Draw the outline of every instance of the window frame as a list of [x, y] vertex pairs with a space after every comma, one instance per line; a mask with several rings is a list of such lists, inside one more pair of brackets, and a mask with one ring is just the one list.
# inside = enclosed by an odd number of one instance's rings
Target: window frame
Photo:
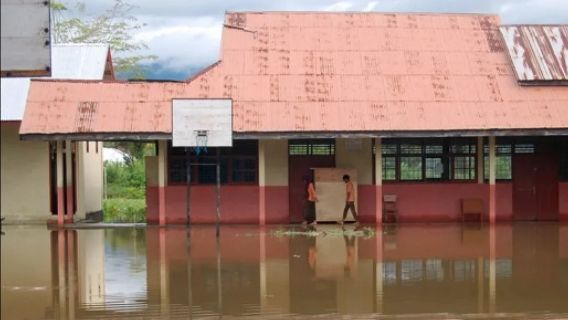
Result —
[[[235, 144], [250, 142], [252, 140], [243, 140], [241, 141], [234, 141], [234, 146], [230, 148], [221, 148], [219, 158], [221, 163], [225, 160], [227, 164], [226, 175], [226, 179], [223, 183], [223, 175], [221, 178], [221, 185], [226, 185], [237, 186], [241, 185], [245, 186], [258, 185], [259, 175], [258, 146], [258, 141], [254, 140], [255, 146], [246, 146], [246, 148], [251, 148], [255, 149], [254, 155], [252, 151], [248, 154], [239, 154], [233, 152], [239, 152]], [[173, 148], [170, 140], [167, 147], [167, 163], [168, 185], [172, 186], [187, 185], [186, 176], [186, 159], [185, 148], [180, 147], [177, 154], [172, 151], [179, 148]], [[244, 171], [254, 172], [255, 177], [254, 181], [234, 181], [233, 176], [234, 172], [233, 165], [234, 160], [254, 160], [254, 169], [247, 169]], [[200, 161], [206, 160], [210, 161], [215, 164], [217, 147], [210, 147], [207, 154], [199, 156], [192, 152], [190, 160], [193, 163]], [[216, 185], [214, 181], [213, 183], [199, 181], [199, 169], [205, 166], [195, 165], [191, 165], [191, 185], [208, 186]], [[172, 161], [183, 161], [183, 172], [185, 173], [183, 181], [173, 181], [172, 177], [173, 171]], [[221, 166], [221, 173], [223, 171]]]
[[[510, 158], [510, 177], [508, 178], [499, 177], [498, 173], [500, 168], [496, 168], [496, 182], [512, 182], [513, 180], [514, 163], [513, 159], [515, 155], [530, 154], [534, 154], [538, 153], [538, 141], [530, 138], [498, 138], [496, 142], [496, 162], [499, 163], [497, 159], [501, 157], [506, 157]], [[484, 182], [489, 182], [488, 166], [487, 166], [489, 155], [489, 147], [487, 143], [484, 143], [483, 148], [483, 167]], [[521, 148], [533, 147], [531, 151], [520, 151], [524, 149]]]
[[[336, 152], [336, 143], [335, 139], [292, 139], [288, 141], [288, 149], [287, 147], [289, 157], [314, 156], [335, 156]], [[305, 148], [305, 153], [292, 153], [292, 148]], [[328, 153], [320, 153], [318, 152], [314, 153], [314, 150], [317, 150], [319, 148], [328, 148]]]
[[[393, 183], [476, 183], [478, 174], [477, 170], [478, 166], [477, 155], [477, 142], [475, 138], [466, 138], [407, 138], [383, 139], [381, 144], [382, 156], [382, 170], [382, 183]], [[405, 157], [421, 157], [421, 179], [402, 179], [401, 159]], [[465, 156], [473, 158], [472, 169], [473, 176], [469, 179], [455, 179], [454, 169], [455, 157]], [[440, 159], [443, 169], [441, 177], [426, 177], [427, 169], [427, 159]], [[395, 158], [395, 179], [385, 179], [385, 158]], [[451, 153], [451, 145], [470, 145], [475, 150], [465, 153]], [[401, 149], [401, 145], [420, 145], [420, 153], [413, 152], [405, 153]], [[436, 147], [439, 151], [428, 151], [428, 147]], [[389, 149], [390, 153], [385, 153], [385, 149]], [[376, 149], [374, 149], [373, 156], [376, 156]], [[385, 148], [385, 146], [394, 146], [394, 147]], [[394, 154], [391, 150], [395, 150]]]

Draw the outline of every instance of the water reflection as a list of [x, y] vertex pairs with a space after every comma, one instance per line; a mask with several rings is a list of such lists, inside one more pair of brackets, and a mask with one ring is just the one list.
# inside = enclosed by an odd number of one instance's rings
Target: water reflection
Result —
[[247, 317], [267, 318], [320, 316], [333, 317], [379, 314], [385, 317], [400, 315], [430, 318], [450, 313], [464, 318], [504, 313], [521, 318], [568, 313], [568, 226], [555, 224], [520, 224], [499, 226], [423, 225], [392, 226], [376, 229], [376, 236], [355, 237], [350, 234], [354, 227], [347, 226], [343, 236], [338, 226], [317, 226], [318, 236], [274, 237], [274, 228], [234, 226], [222, 227], [220, 239], [215, 238], [215, 229], [209, 227], [171, 228], [76, 230], [50, 230], [40, 227], [5, 227], [2, 239], [2, 280], [1, 319], [66, 319], [128, 317], [164, 318]]

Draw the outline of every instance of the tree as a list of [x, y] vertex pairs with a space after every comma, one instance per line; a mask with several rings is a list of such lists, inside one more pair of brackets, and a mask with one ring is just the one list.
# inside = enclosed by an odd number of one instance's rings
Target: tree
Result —
[[144, 71], [140, 62], [157, 59], [155, 55], [146, 55], [136, 54], [137, 51], [148, 48], [145, 42], [134, 39], [133, 34], [144, 26], [131, 13], [136, 7], [123, 0], [114, 0], [113, 6], [100, 15], [93, 17], [78, 17], [77, 14], [84, 13], [86, 6], [83, 2], [77, 2], [73, 10], [63, 2], [51, 0], [53, 30], [53, 43], [108, 43], [115, 55], [113, 59], [115, 72], [125, 74], [132, 78], [144, 78]]

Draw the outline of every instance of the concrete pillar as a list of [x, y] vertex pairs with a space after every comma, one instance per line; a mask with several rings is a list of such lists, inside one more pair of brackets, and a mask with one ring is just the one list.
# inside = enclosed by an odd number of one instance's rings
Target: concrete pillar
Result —
[[76, 194], [76, 199], [77, 203], [76, 210], [76, 215], [78, 219], [82, 219], [86, 218], [85, 197], [85, 177], [84, 158], [85, 146], [87, 142], [76, 142], [77, 146], [76, 155], [76, 185], [75, 187], [77, 191]]
[[496, 230], [494, 225], [489, 226], [490, 249], [489, 256], [489, 312], [494, 314], [496, 303]]
[[160, 140], [158, 146], [158, 192], [159, 214], [159, 222], [160, 226], [164, 226], [166, 223], [166, 195], [165, 190], [167, 183], [166, 177], [167, 175], [167, 141], [163, 140]]
[[67, 272], [67, 309], [68, 319], [75, 319], [75, 308], [77, 304], [77, 267], [76, 244], [76, 230], [66, 230], [67, 236], [67, 265], [68, 263]]
[[484, 158], [483, 141], [483, 137], [477, 137], [477, 176], [478, 184], [483, 184], [484, 182]]
[[262, 228], [259, 234], [259, 246], [260, 250], [259, 254], [260, 272], [259, 271], [260, 277], [260, 300], [261, 314], [268, 310], [268, 299], [267, 280], [267, 276], [266, 253], [266, 229]]
[[376, 207], [375, 211], [376, 215], [376, 224], [382, 224], [383, 212], [383, 202], [382, 179], [383, 175], [382, 156], [382, 142], [380, 137], [375, 139], [375, 179], [376, 201]]
[[496, 180], [496, 149], [495, 136], [490, 136], [489, 139], [489, 219], [491, 224], [494, 224], [496, 221], [496, 188], [495, 184]]
[[478, 298], [478, 313], [481, 314], [483, 313], [484, 299], [484, 266], [484, 261], [483, 257], [479, 256], [477, 260], [477, 268]]
[[66, 212], [65, 221], [66, 223], [73, 222], [74, 205], [73, 200], [73, 187], [74, 189], [73, 180], [73, 169], [72, 152], [73, 146], [71, 141], [67, 140], [65, 144], [65, 165], [66, 179], [65, 183], [66, 201]]
[[58, 225], [61, 226], [64, 224], [65, 206], [65, 200], [64, 191], [65, 193], [63, 174], [64, 170], [63, 161], [63, 152], [62, 141], [56, 141], [56, 165], [57, 187], [57, 217]]
[[267, 140], [259, 140], [258, 147], [258, 157], [259, 179], [259, 225], [265, 225], [266, 221], [266, 158], [265, 153]]
[[[66, 230], [59, 229], [57, 232], [57, 268], [58, 286], [57, 290], [58, 296], [58, 313], [59, 319], [67, 319], [66, 296], [66, 253], [66, 243], [65, 236]], [[58, 147], [62, 143], [58, 140]]]
[[376, 278], [375, 287], [375, 307], [376, 305], [375, 313], [383, 313], [383, 299], [384, 295], [383, 290], [383, 250], [384, 246], [383, 241], [383, 225], [376, 226], [376, 261], [375, 274]]
[[161, 228], [159, 231], [159, 249], [160, 257], [159, 255], [160, 271], [160, 296], [161, 316], [168, 316], [170, 312], [169, 306], [170, 302], [169, 289], [169, 267], [167, 259], [166, 233], [166, 229]]

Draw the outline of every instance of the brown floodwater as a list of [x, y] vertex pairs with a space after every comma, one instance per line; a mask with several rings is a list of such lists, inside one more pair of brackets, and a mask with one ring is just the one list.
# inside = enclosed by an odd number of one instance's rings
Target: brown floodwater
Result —
[[287, 226], [276, 226], [263, 229], [255, 226], [223, 226], [217, 240], [214, 227], [126, 228], [50, 230], [42, 226], [3, 226], [1, 240], [1, 319], [100, 319], [119, 318], [142, 319], [245, 319], [365, 319], [516, 318], [568, 318], [568, 225], [527, 223], [493, 227], [474, 225], [445, 224], [385, 226], [381, 228], [346, 226], [344, 230], [335, 225], [319, 225], [313, 230]]

